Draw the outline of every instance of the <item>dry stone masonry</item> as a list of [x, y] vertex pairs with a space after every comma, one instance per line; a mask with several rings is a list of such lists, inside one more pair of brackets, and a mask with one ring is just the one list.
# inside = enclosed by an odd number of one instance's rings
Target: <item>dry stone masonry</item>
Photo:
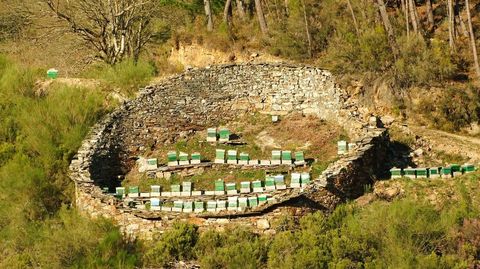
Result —
[[[191, 69], [180, 75], [172, 77], [159, 84], [142, 89], [137, 98], [125, 103], [94, 126], [70, 165], [70, 175], [76, 186], [76, 205], [82, 211], [94, 217], [101, 216], [112, 219], [129, 235], [150, 238], [152, 233], [162, 231], [178, 220], [185, 220], [203, 227], [221, 227], [240, 224], [252, 227], [260, 232], [271, 232], [271, 221], [285, 211], [298, 214], [320, 209], [330, 210], [340, 203], [361, 196], [365, 185], [371, 184], [382, 172], [387, 171], [384, 160], [389, 139], [386, 130], [363, 124], [363, 117], [344, 91], [337, 86], [331, 73], [315, 67], [273, 64], [215, 65], [204, 69]], [[274, 192], [274, 202], [265, 204], [247, 212], [233, 212], [221, 214], [203, 215], [168, 212], [153, 215], [143, 212], [136, 212], [119, 206], [115, 198], [101, 192], [101, 188], [107, 187], [111, 190], [120, 185], [122, 179], [135, 163], [135, 158], [149, 149], [171, 144], [180, 139], [184, 139], [198, 131], [205, 132], [208, 127], [231, 121], [243, 112], [257, 112], [280, 115], [296, 112], [315, 115], [322, 119], [336, 122], [343, 126], [355, 141], [355, 149], [340, 158], [306, 188], [300, 189], [290, 189]]]

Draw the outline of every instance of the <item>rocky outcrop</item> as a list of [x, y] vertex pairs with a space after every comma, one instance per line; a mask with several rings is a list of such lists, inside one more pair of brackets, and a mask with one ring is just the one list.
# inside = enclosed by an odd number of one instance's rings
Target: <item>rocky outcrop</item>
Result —
[[[250, 226], [262, 232], [269, 232], [270, 222], [284, 211], [304, 212], [310, 209], [332, 209], [339, 203], [363, 194], [364, 186], [372, 183], [379, 174], [385, 170], [382, 166], [388, 135], [384, 129], [365, 128], [359, 110], [346, 93], [337, 86], [332, 75], [328, 72], [315, 67], [269, 64], [215, 66], [203, 69], [193, 69], [142, 90], [136, 99], [127, 102], [96, 125], [82, 145], [70, 166], [70, 175], [76, 186], [76, 204], [79, 209], [94, 217], [99, 216], [110, 218], [117, 222], [127, 234], [148, 237], [155, 231], [162, 231], [175, 221], [184, 220], [195, 223], [201, 227], [220, 227], [240, 224]], [[311, 186], [303, 190], [293, 189], [274, 193], [275, 201], [247, 213], [228, 213], [214, 216], [189, 214], [167, 213], [151, 216], [117, 206], [115, 198], [102, 193], [100, 187], [114, 188], [119, 185], [123, 177], [134, 164], [134, 158], [150, 148], [168, 144], [219, 123], [234, 120], [237, 115], [251, 111], [274, 114], [284, 114], [296, 111], [305, 114], [313, 114], [322, 119], [339, 123], [357, 140], [357, 148], [331, 165]]]

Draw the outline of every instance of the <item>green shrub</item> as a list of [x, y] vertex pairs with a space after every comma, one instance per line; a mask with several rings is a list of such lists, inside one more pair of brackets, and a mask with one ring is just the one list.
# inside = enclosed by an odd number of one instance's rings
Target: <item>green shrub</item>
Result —
[[150, 266], [159, 266], [164, 267], [173, 261], [186, 260], [190, 260], [194, 258], [194, 248], [198, 240], [198, 234], [197, 227], [183, 222], [176, 222], [171, 229], [160, 235], [158, 239], [147, 251], [144, 259], [146, 264]]
[[408, 38], [404, 37], [399, 38], [398, 44], [400, 45], [400, 53], [399, 57], [395, 63], [395, 75], [397, 83], [405, 87], [410, 86], [414, 84], [419, 85], [425, 85], [429, 83], [441, 81], [451, 77], [457, 70], [456, 65], [453, 63], [447, 44], [437, 39], [432, 39], [427, 43], [423, 37], [413, 35]]
[[150, 81], [156, 71], [155, 67], [148, 62], [142, 61], [141, 60], [135, 63], [133, 60], [125, 60], [113, 66], [101, 64], [88, 71], [87, 76], [101, 79], [106, 83], [107, 87], [120, 89], [122, 93], [131, 96], [141, 87], [146, 86]]

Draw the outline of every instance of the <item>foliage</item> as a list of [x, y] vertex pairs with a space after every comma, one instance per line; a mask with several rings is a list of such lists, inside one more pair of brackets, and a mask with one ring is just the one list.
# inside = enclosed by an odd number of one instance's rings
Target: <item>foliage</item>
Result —
[[182, 260], [189, 260], [194, 258], [194, 252], [193, 250], [198, 240], [198, 234], [196, 226], [181, 222], [176, 222], [172, 228], [161, 235], [156, 243], [155, 243], [145, 252], [145, 262], [150, 265], [165, 267], [172, 262]]
[[94, 67], [85, 74], [88, 77], [93, 77], [102, 80], [110, 86], [108, 87], [114, 87], [120, 89], [122, 93], [126, 94], [128, 96], [132, 96], [139, 88], [148, 84], [155, 73], [155, 67], [150, 63], [141, 60], [135, 63], [133, 60], [126, 60], [113, 66], [101, 64]]
[[123, 241], [119, 231], [110, 223], [104, 220], [92, 221], [80, 216], [64, 204], [70, 204], [72, 184], [67, 175], [68, 164], [90, 127], [109, 109], [103, 105], [105, 97], [102, 93], [79, 88], [73, 88], [62, 85], [53, 86], [48, 93], [40, 94], [35, 90], [39, 72], [19, 67], [0, 55], [0, 108], [1, 120], [0, 137], [1, 149], [0, 188], [6, 191], [0, 192], [0, 249], [4, 255], [0, 259], [0, 267], [7, 268], [42, 267], [56, 268], [75, 267], [79, 268], [92, 267], [119, 267], [132, 268], [138, 261], [133, 253], [136, 247]]

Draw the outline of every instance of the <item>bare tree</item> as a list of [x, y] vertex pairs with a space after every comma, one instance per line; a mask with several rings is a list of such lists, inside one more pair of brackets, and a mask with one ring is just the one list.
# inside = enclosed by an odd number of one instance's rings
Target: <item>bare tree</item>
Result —
[[386, 10], [385, 4], [383, 0], [376, 0], [377, 4], [383, 24], [383, 25], [388, 36], [388, 40], [394, 56], [396, 58], [398, 55], [398, 50], [395, 38], [394, 31], [389, 19], [388, 14]]
[[98, 52], [98, 57], [107, 63], [114, 64], [121, 61], [125, 58], [130, 57], [137, 61], [144, 45], [149, 41], [152, 35], [149, 25], [154, 13], [154, 4], [149, 0], [140, 1], [130, 0], [78, 0], [74, 1], [64, 0], [43, 0], [56, 15], [60, 19], [66, 22], [74, 33], [79, 35], [92, 47]]
[[236, 0], [236, 4], [237, 10], [239, 16], [243, 21], [246, 17], [246, 14], [244, 6], [243, 0]]
[[469, 0], [465, 0], [465, 7], [467, 14], [467, 18], [469, 30], [471, 44], [475, 70], [478, 78], [480, 78], [480, 69], [477, 52], [475, 38], [473, 29], [471, 16], [470, 9]]
[[350, 0], [347, 0], [347, 5], [351, 14], [355, 29], [357, 36], [358, 36], [360, 32], [359, 29], [359, 28], [355, 14]]
[[268, 29], [265, 17], [263, 11], [261, 0], [255, 0], [255, 7], [261, 30], [263, 34], [267, 34], [268, 33]]
[[226, 24], [229, 29], [230, 23], [231, 25], [232, 8], [232, 0], [226, 0], [225, 4], [223, 18], [224, 16], [224, 21]]
[[434, 22], [433, 9], [432, 5], [431, 0], [426, 0], [425, 2], [427, 15], [427, 19], [430, 27], [434, 27]]
[[449, 42], [450, 49], [453, 51], [455, 50], [455, 16], [453, 6], [453, 1], [451, 0], [447, 0], [447, 4], [448, 22]]
[[417, 34], [419, 33], [419, 24], [418, 17], [416, 9], [416, 5], [414, 0], [409, 0], [409, 4], [410, 14], [411, 19], [414, 32]]
[[213, 32], [213, 20], [211, 6], [210, 0], [204, 0], [204, 4], [205, 14], [207, 18], [207, 31], [211, 32], [212, 30]]
[[310, 58], [314, 57], [313, 56], [312, 49], [312, 43], [310, 31], [308, 21], [308, 17], [306, 9], [305, 1], [303, 0], [302, 1], [303, 11], [304, 17], [305, 27], [308, 44], [308, 53]]

